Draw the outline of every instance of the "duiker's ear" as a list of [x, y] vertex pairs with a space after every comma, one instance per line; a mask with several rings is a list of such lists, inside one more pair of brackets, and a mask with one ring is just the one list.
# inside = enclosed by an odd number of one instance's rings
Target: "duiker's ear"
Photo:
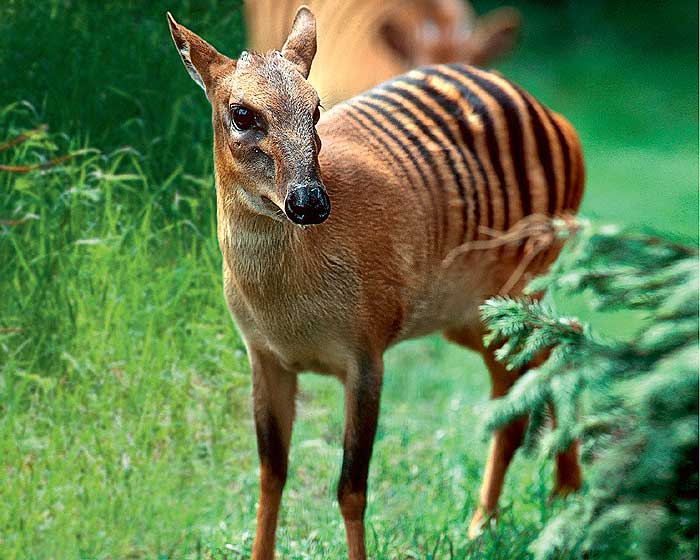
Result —
[[472, 34], [468, 40], [473, 50], [473, 64], [484, 65], [510, 53], [517, 42], [522, 20], [520, 13], [514, 8], [503, 7], [492, 11], [479, 18]]
[[169, 11], [167, 16], [171, 34], [181, 58], [188, 72], [194, 81], [207, 92], [213, 85], [214, 69], [230, 61], [228, 57], [221, 54], [212, 46], [190, 30], [176, 22]]
[[282, 55], [296, 65], [303, 76], [307, 78], [309, 74], [312, 62], [317, 50], [316, 31], [316, 22], [315, 17], [308, 7], [302, 5], [298, 10], [292, 25], [290, 33], [281, 51]]

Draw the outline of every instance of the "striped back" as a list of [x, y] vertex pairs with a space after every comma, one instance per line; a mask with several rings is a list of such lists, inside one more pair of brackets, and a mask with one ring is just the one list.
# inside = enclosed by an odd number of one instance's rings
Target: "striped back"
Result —
[[583, 191], [584, 175], [582, 154], [578, 137], [569, 123], [559, 115], [549, 110], [527, 93], [498, 74], [461, 64], [421, 67], [383, 84], [339, 107], [349, 119], [366, 130], [391, 159], [397, 171], [407, 179], [404, 183], [426, 202], [439, 225], [436, 242], [443, 253], [456, 245], [483, 236], [483, 229], [506, 231], [527, 215], [538, 214], [553, 216], [575, 211], [579, 206]]

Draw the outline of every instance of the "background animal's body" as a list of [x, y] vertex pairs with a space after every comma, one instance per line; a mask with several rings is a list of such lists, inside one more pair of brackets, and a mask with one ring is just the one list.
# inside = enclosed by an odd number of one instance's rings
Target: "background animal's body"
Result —
[[[519, 15], [513, 9], [499, 9], [479, 18], [466, 0], [308, 0], [308, 4], [317, 18], [319, 31], [317, 56], [309, 80], [318, 91], [325, 106], [331, 106], [418, 65], [431, 63], [460, 62], [485, 64], [511, 50], [515, 42], [520, 23]], [[262, 52], [277, 48], [284, 42], [299, 4], [299, 0], [246, 0], [245, 9], [249, 45], [252, 49]]]

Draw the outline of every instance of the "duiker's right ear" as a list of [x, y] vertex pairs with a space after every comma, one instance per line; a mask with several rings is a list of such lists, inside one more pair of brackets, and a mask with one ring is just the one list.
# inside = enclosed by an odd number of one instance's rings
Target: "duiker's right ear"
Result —
[[294, 63], [305, 78], [308, 78], [312, 62], [317, 50], [316, 25], [316, 21], [315, 17], [308, 7], [302, 5], [298, 10], [294, 20], [292, 24], [292, 28], [281, 52], [284, 57]]
[[171, 14], [167, 11], [167, 16], [171, 34], [181, 58], [188, 72], [194, 81], [207, 92], [213, 85], [213, 71], [216, 67], [231, 61], [228, 57], [221, 54], [211, 45], [190, 30], [176, 22]]

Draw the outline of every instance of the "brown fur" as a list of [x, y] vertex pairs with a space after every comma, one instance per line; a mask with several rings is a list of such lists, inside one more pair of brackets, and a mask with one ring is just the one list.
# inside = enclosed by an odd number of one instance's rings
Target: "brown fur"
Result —
[[[495, 9], [479, 18], [466, 0], [315, 0], [307, 1], [319, 23], [319, 49], [309, 81], [321, 96], [324, 106], [329, 107], [414, 67], [424, 64], [458, 62], [485, 65], [509, 53], [515, 44], [520, 26], [520, 15], [512, 8]], [[298, 5], [298, 0], [245, 0], [245, 12], [250, 48], [262, 52], [279, 47], [285, 39]]]
[[[170, 18], [172, 35], [186, 66], [202, 81], [212, 105], [219, 241], [223, 257], [224, 294], [248, 349], [251, 364], [256, 427], [261, 465], [258, 525], [252, 558], [272, 559], [277, 516], [285, 480], [298, 372], [309, 370], [338, 377], [345, 385], [345, 427], [343, 465], [337, 495], [346, 528], [350, 559], [365, 559], [363, 516], [366, 504], [367, 475], [379, 410], [384, 350], [397, 342], [440, 330], [451, 340], [482, 353], [491, 374], [494, 397], [505, 394], [518, 377], [495, 361], [491, 351], [483, 347], [478, 305], [508, 285], [508, 293], [518, 294], [529, 277], [549, 266], [559, 250], [553, 243], [530, 260], [527, 246], [498, 244], [489, 249], [461, 250], [467, 244], [489, 243], [482, 226], [506, 230], [537, 214], [574, 212], [583, 189], [583, 164], [579, 142], [570, 124], [499, 76], [461, 65], [420, 69], [329, 111], [313, 126], [319, 97], [305, 79], [315, 52], [315, 24], [310, 10], [300, 9], [282, 52], [243, 55], [238, 61], [229, 60]], [[478, 507], [469, 532], [476, 537], [485, 518], [495, 513], [506, 470], [522, 436], [525, 419], [496, 433], [492, 444]], [[330, 217], [320, 225], [302, 228], [290, 222], [284, 211], [290, 185], [321, 179], [333, 205]], [[265, 124], [265, 132], [240, 133], [230, 124], [232, 104], [253, 107]], [[580, 483], [575, 448], [560, 458], [558, 483], [567, 489]], [[518, 132], [521, 144], [510, 142]]]

